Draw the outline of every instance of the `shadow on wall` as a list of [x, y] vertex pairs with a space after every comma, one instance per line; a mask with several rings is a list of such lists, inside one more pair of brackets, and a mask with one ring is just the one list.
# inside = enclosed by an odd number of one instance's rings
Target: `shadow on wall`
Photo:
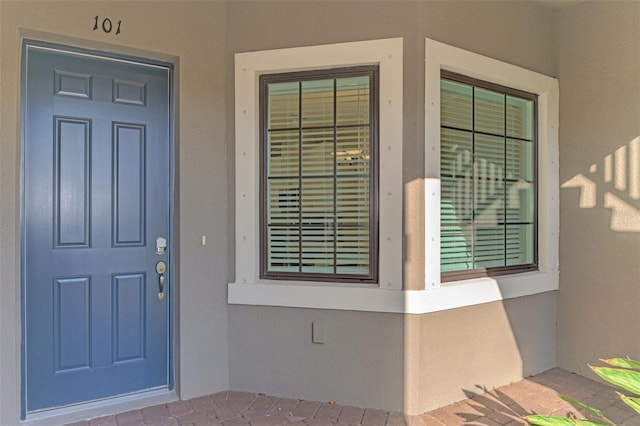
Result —
[[[604, 214], [609, 217], [610, 230], [617, 232], [640, 232], [640, 135], [629, 142], [604, 157], [601, 162], [592, 164], [586, 174], [580, 173], [563, 183], [562, 188], [580, 188], [579, 205], [580, 209], [597, 209], [599, 201], [604, 210]], [[600, 193], [604, 195], [602, 200], [598, 200], [598, 186], [600, 186]]]

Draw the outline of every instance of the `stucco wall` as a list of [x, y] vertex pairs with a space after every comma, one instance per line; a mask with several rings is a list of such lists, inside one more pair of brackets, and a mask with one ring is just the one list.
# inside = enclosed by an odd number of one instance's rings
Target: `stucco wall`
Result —
[[[477, 383], [493, 386], [553, 367], [555, 363], [555, 292], [532, 297], [420, 316], [331, 311], [237, 306], [229, 306], [230, 365], [231, 385], [235, 389], [269, 392], [285, 396], [301, 396], [417, 413], [464, 398], [462, 390]], [[427, 37], [549, 75], [555, 75], [553, 27], [553, 11], [533, 3], [517, 2], [257, 2], [229, 2], [227, 18], [227, 86], [233, 88], [233, 54], [239, 52], [392, 37], [404, 37], [404, 57], [403, 179], [404, 185], [404, 288], [424, 289], [424, 38]], [[329, 317], [328, 344], [314, 346], [311, 342], [311, 324], [318, 315]], [[473, 367], [462, 369], [452, 359], [461, 360], [463, 353], [474, 357]], [[233, 129], [233, 99], [229, 99], [227, 128]], [[326, 372], [317, 372], [318, 366], [331, 366]], [[492, 335], [492, 347], [483, 339]], [[402, 334], [407, 335], [403, 344], [397, 342]], [[230, 150], [229, 164], [233, 164], [233, 154]], [[391, 377], [388, 372], [403, 372]]]
[[[487, 2], [465, 1], [446, 2], [400, 1], [343, 2], [312, 1], [242, 1], [228, 3], [227, 16], [227, 86], [231, 89], [229, 93], [227, 128], [233, 130], [233, 54], [241, 52], [394, 37], [404, 37], [404, 77], [403, 160], [405, 241], [404, 246], [404, 277], [405, 289], [423, 289], [424, 265], [424, 61], [424, 41], [426, 37], [551, 76], [555, 75], [553, 32], [553, 11], [537, 4], [524, 2]], [[229, 166], [234, 164], [233, 150], [229, 150]]]
[[640, 341], [637, 337], [637, 325], [640, 318], [640, 210], [639, 175], [640, 159], [640, 2], [584, 2], [558, 13], [556, 23], [558, 68], [560, 81], [560, 179], [561, 186], [560, 285], [558, 305], [558, 366], [593, 377], [586, 364], [596, 364], [598, 358], [617, 356], [640, 357]]
[[[179, 270], [174, 271], [179, 294], [177, 307], [180, 315], [178, 361], [175, 366], [180, 380], [178, 384], [182, 397], [189, 398], [228, 388], [228, 370], [226, 292], [228, 256], [227, 241], [227, 200], [226, 137], [224, 48], [225, 44], [225, 4], [217, 2], [80, 2], [74, 1], [24, 2], [2, 0], [1, 4], [0, 125], [0, 267], [2, 271], [0, 282], [0, 424], [9, 426], [18, 422], [20, 402], [20, 303], [19, 233], [20, 215], [20, 35], [72, 45], [176, 62], [176, 88], [179, 96], [175, 103], [177, 124], [176, 143], [179, 153], [176, 157], [178, 202], [175, 255], [179, 255]], [[121, 34], [117, 35], [92, 31], [95, 14], [122, 21]], [[207, 235], [207, 246], [200, 246], [201, 235]]]
[[[404, 37], [403, 175], [404, 187], [404, 283], [407, 290], [424, 287], [424, 194], [424, 37], [430, 38], [549, 75], [555, 75], [553, 11], [530, 2], [345, 2], [91, 1], [24, 1], [0, 0], [0, 323], [0, 424], [14, 424], [19, 417], [20, 395], [20, 36], [176, 62], [176, 244], [175, 251], [179, 325], [176, 335], [178, 386], [183, 399], [231, 388], [394, 409], [424, 410], [445, 400], [438, 396], [450, 364], [436, 364], [436, 357], [468, 352], [485, 354], [486, 348], [480, 333], [462, 342], [448, 338], [449, 333], [467, 338], [468, 324], [484, 323], [503, 351], [504, 357], [478, 358], [488, 374], [480, 376], [467, 370], [445, 387], [448, 401], [463, 397], [459, 390], [476, 379], [490, 386], [545, 367], [554, 354], [554, 293], [505, 302], [409, 318], [402, 315], [226, 305], [226, 283], [234, 280], [234, 230], [233, 55], [237, 52], [392, 37]], [[123, 21], [119, 36], [92, 31], [95, 14]], [[326, 321], [327, 343], [311, 344], [311, 321]], [[545, 312], [544, 319], [534, 320], [536, 310]], [[201, 236], [207, 235], [207, 246], [200, 246]]]
[[424, 315], [409, 315], [406, 319], [405, 329], [406, 349], [405, 357], [406, 397], [405, 408], [407, 412], [422, 413], [483, 392], [483, 388], [491, 389], [554, 367], [556, 362], [555, 356], [556, 296], [551, 292], [536, 295]]
[[[230, 373], [232, 389], [267, 393], [272, 395], [323, 401], [335, 400], [340, 403], [398, 410], [403, 409], [403, 315], [393, 314], [269, 307], [233, 306], [230, 318]], [[326, 340], [322, 344], [312, 342], [312, 326], [314, 322], [324, 329]]]

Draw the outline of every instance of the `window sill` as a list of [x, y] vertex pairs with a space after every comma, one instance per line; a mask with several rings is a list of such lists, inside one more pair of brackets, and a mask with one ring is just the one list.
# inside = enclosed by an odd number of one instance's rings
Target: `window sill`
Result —
[[542, 272], [533, 272], [492, 278], [488, 277], [452, 282], [424, 290], [390, 290], [371, 285], [354, 285], [331, 283], [287, 282], [229, 283], [228, 288], [228, 303], [234, 305], [247, 305], [289, 307], [411, 314], [423, 314], [487, 303], [558, 290], [558, 271]]

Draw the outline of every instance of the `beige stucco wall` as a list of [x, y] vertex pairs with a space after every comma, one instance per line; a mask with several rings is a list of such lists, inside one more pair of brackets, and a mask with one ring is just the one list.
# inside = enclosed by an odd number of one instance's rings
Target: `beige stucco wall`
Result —
[[[176, 375], [181, 398], [187, 398], [231, 388], [417, 412], [464, 397], [461, 391], [476, 383], [495, 385], [547, 367], [554, 356], [555, 293], [420, 316], [268, 307], [226, 306], [226, 283], [234, 280], [234, 141], [233, 56], [236, 52], [392, 37], [404, 38], [403, 174], [404, 190], [404, 284], [407, 289], [421, 289], [424, 284], [424, 194], [424, 37], [430, 38], [549, 75], [555, 75], [553, 11], [531, 2], [443, 2], [403, 1], [339, 2], [317, 1], [294, 2], [202, 1], [0, 1], [0, 324], [0, 424], [15, 424], [20, 414], [20, 52], [21, 36], [176, 62], [176, 245], [175, 249], [177, 297]], [[92, 32], [95, 14], [122, 21], [121, 35]], [[311, 344], [311, 321], [326, 321], [327, 344]], [[447, 369], [459, 369], [453, 361], [463, 354], [474, 354], [474, 367], [450, 374]], [[501, 356], [489, 356], [483, 336], [490, 336]], [[469, 324], [487, 327], [472, 334]], [[200, 246], [201, 235], [207, 235], [207, 246]]]
[[[417, 413], [464, 398], [463, 389], [472, 388], [474, 384], [500, 385], [532, 373], [538, 373], [555, 365], [555, 292], [509, 301], [424, 315], [401, 315], [279, 308], [229, 306], [230, 367], [231, 387], [288, 396], [301, 396]], [[227, 23], [227, 86], [233, 87], [233, 54], [239, 52], [403, 36], [404, 54], [403, 181], [404, 185], [404, 286], [408, 289], [424, 289], [424, 41], [427, 37], [549, 75], [555, 75], [553, 27], [553, 11], [528, 2], [365, 2], [325, 2], [229, 2]], [[311, 341], [311, 323], [319, 316], [328, 316], [328, 344], [315, 346]], [[228, 128], [233, 129], [233, 100], [229, 100]], [[465, 360], [471, 364], [462, 368], [453, 360]], [[327, 370], [318, 373], [318, 365]]]
[[[179, 153], [176, 157], [179, 216], [176, 225], [177, 245], [173, 254], [178, 255], [180, 268], [173, 273], [178, 287], [179, 339], [176, 368], [181, 397], [189, 398], [228, 388], [226, 333], [226, 289], [228, 265], [227, 233], [228, 221], [226, 204], [228, 196], [226, 158], [225, 74], [224, 57], [225, 35], [225, 4], [217, 2], [170, 2], [54, 1], [42, 2], [2, 0], [0, 27], [1, 72], [0, 89], [0, 251], [0, 342], [0, 425], [17, 424], [20, 404], [20, 269], [19, 265], [20, 183], [20, 52], [22, 35], [49, 41], [176, 62], [176, 87], [179, 97], [175, 102], [177, 123], [176, 142]], [[94, 15], [107, 16], [114, 20], [122, 20], [121, 35], [92, 32]], [[200, 235], [207, 235], [207, 246], [200, 246]]]
[[[367, 407], [383, 408], [401, 411], [403, 407], [403, 323], [403, 315], [396, 314], [247, 306], [233, 306], [230, 318], [230, 367], [231, 387], [235, 389], [309, 400], [331, 401]], [[314, 322], [325, 331], [325, 343], [312, 343], [312, 326]]]
[[[424, 38], [429, 38], [549, 75], [555, 75], [553, 35], [553, 11], [534, 3], [524, 2], [445, 1], [319, 1], [229, 1], [227, 15], [227, 87], [233, 88], [233, 54], [240, 52], [394, 37], [404, 37], [404, 78], [403, 161], [405, 242], [404, 247], [404, 288], [421, 289], [424, 283], [424, 186]], [[233, 99], [228, 102], [228, 128], [233, 129]], [[233, 151], [230, 151], [229, 165], [233, 165]]]
[[[558, 305], [558, 366], [593, 377], [586, 364], [596, 364], [599, 358], [618, 356], [640, 357], [640, 341], [637, 337], [637, 325], [640, 320], [640, 207], [639, 200], [640, 134], [640, 2], [585, 2], [559, 12], [556, 20], [557, 56], [560, 85], [560, 179], [561, 186], [560, 285]], [[607, 169], [610, 160], [610, 179]]]
[[556, 365], [555, 352], [555, 340], [556, 314], [555, 293], [551, 292], [536, 295], [424, 315], [408, 315], [405, 321], [405, 411], [413, 413], [422, 413], [483, 392], [483, 389], [492, 389], [522, 378], [548, 370]]

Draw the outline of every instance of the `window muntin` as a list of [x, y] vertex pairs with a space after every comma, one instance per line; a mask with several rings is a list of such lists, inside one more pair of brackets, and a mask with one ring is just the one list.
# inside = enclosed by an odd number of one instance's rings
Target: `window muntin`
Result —
[[267, 75], [260, 76], [261, 174], [261, 227], [260, 278], [275, 279], [373, 282], [377, 281], [377, 104], [378, 66], [362, 66], [342, 69]]
[[441, 71], [441, 205], [441, 244], [440, 251], [442, 282], [476, 276], [493, 275], [537, 269], [536, 144], [536, 128], [537, 96], [532, 94], [481, 81], [446, 71]]

